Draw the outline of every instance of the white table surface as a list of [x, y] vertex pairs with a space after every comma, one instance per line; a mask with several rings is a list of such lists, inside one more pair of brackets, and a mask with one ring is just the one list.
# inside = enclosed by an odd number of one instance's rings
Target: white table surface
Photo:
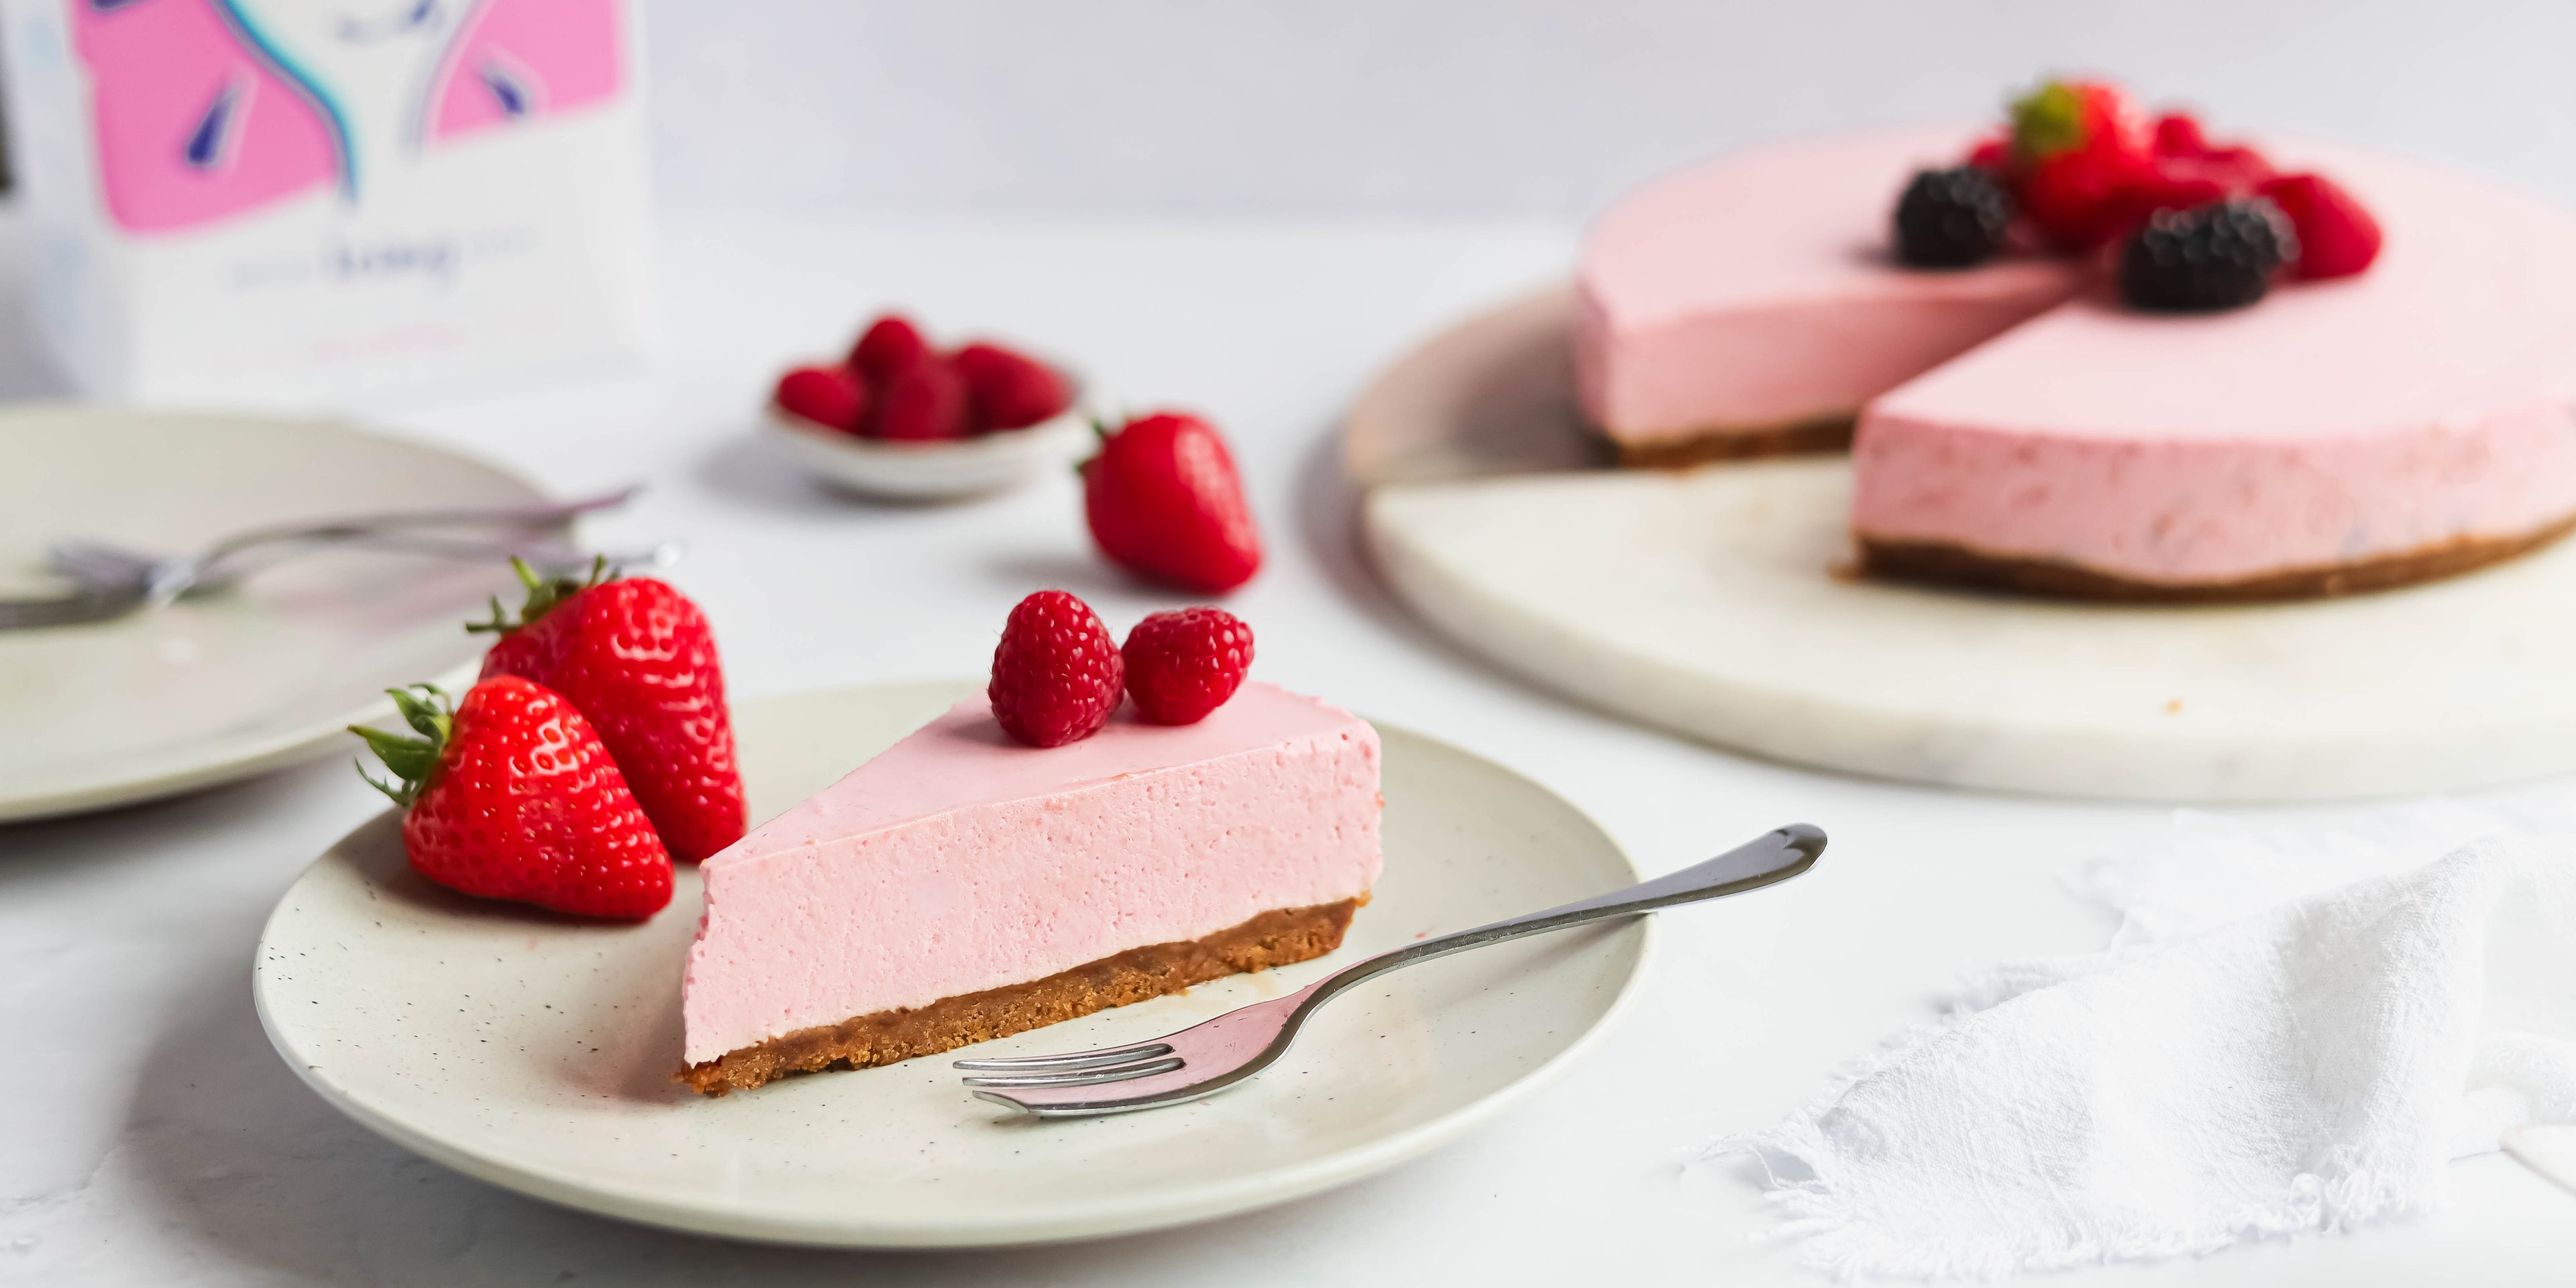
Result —
[[[1512, 683], [1434, 638], [1389, 600], [1356, 557], [1331, 435], [1338, 410], [1377, 365], [1444, 320], [1562, 273], [1573, 234], [1559, 225], [905, 225], [696, 215], [665, 228], [666, 347], [646, 374], [388, 419], [403, 432], [503, 461], [561, 493], [641, 478], [652, 490], [601, 538], [686, 537], [694, 552], [671, 576], [710, 612], [739, 694], [980, 672], [1008, 605], [1046, 584], [1081, 593], [1118, 629], [1169, 600], [1119, 578], [1091, 555], [1071, 478], [954, 509], [887, 509], [841, 500], [807, 482], [750, 440], [752, 411], [784, 358], [835, 350], [875, 305], [901, 300], [944, 331], [983, 327], [1067, 354], [1114, 396], [1204, 408], [1233, 435], [1271, 546], [1270, 566], [1230, 604], [1259, 630], [1261, 676], [1460, 743], [1552, 785], [1603, 822], [1651, 873], [1673, 869], [1781, 821], [1816, 821], [1834, 841], [1815, 873], [1780, 890], [1670, 914], [1645, 992], [1618, 1032], [1568, 1077], [1458, 1145], [1338, 1193], [1213, 1225], [1087, 1245], [974, 1254], [872, 1255], [766, 1248], [664, 1233], [558, 1209], [466, 1179], [380, 1140], [323, 1106], [271, 1053], [247, 989], [253, 944], [273, 901], [312, 856], [382, 805], [341, 760], [110, 815], [0, 829], [0, 1024], [17, 1078], [0, 1124], [0, 1282], [120, 1283], [1204, 1285], [1217, 1283], [1820, 1282], [1759, 1235], [1769, 1221], [1738, 1166], [1681, 1167], [1681, 1157], [1715, 1135], [1769, 1123], [1848, 1058], [1928, 1009], [1957, 966], [1984, 957], [2090, 951], [2108, 928], [2059, 889], [2058, 874], [2103, 846], [2165, 826], [2164, 810], [1944, 792], [1827, 776], [1739, 758], [1626, 726]], [[2496, 1154], [2458, 1163], [2447, 1210], [2417, 1224], [2256, 1248], [2142, 1272], [2152, 1282], [2370, 1285], [2563, 1282], [2576, 1266], [2576, 1198]], [[44, 389], [15, 332], [0, 331], [0, 392]]]

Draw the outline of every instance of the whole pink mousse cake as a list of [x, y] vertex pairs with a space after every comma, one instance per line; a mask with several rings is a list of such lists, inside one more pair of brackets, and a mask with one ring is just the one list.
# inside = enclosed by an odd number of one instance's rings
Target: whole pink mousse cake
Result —
[[1331, 950], [1381, 872], [1378, 736], [1368, 723], [1315, 699], [1252, 681], [1199, 724], [1152, 726], [1124, 712], [1086, 740], [1039, 750], [1009, 740], [980, 696], [958, 706], [704, 863], [705, 913], [682, 980], [686, 1082], [715, 1095], [807, 1069], [863, 1066], [939, 1051], [1163, 993], [1227, 973], [1309, 958]]
[[1667, 176], [1624, 198], [1599, 219], [1584, 239], [1577, 272], [1576, 369], [1584, 412], [1632, 464], [1659, 464], [1843, 447], [1866, 401], [2071, 296], [2084, 280], [2084, 266], [2057, 258], [2011, 257], [1965, 271], [1928, 271], [1899, 265], [1889, 252], [1890, 211], [1913, 170], [1957, 164], [1973, 135], [1962, 127], [1913, 127], [1862, 132], [1753, 148]]
[[2284, 286], [2250, 309], [2207, 315], [2146, 315], [2094, 294], [2028, 322], [1871, 402], [1858, 425], [1851, 521], [1869, 569], [2115, 598], [2263, 598], [2364, 589], [2438, 576], [2515, 553], [2559, 534], [2576, 515], [2576, 216], [2436, 165], [2345, 148], [2266, 146], [2285, 169], [2317, 169], [2351, 190], [2382, 221], [2387, 237], [2379, 262], [2355, 278]]

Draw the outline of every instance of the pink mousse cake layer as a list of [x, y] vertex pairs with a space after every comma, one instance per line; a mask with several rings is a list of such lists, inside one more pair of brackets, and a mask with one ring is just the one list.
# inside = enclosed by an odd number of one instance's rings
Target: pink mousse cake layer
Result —
[[1380, 873], [1379, 739], [1369, 724], [1330, 705], [1253, 682], [1198, 725], [1148, 726], [1123, 714], [1087, 740], [1038, 750], [1008, 740], [981, 697], [969, 700], [704, 863], [705, 913], [683, 977], [684, 1054], [692, 1065], [799, 1029], [1037, 979], [1137, 947], [1199, 939], [1271, 910], [1336, 903], [1368, 892]]
[[1729, 428], [1760, 428], [1852, 414], [1871, 398], [2070, 296], [2082, 281], [2080, 266], [2047, 258], [2011, 258], [1963, 272], [1907, 269], [1888, 257], [1893, 203], [1916, 168], [1957, 164], [1971, 134], [1966, 129], [1912, 127], [1785, 143], [1744, 151], [1661, 179], [1618, 202], [1587, 234], [1578, 269], [1577, 370], [1583, 404], [1592, 421], [1622, 443], [1644, 445], [1685, 440]]
[[2387, 240], [2379, 262], [2355, 279], [2284, 286], [2250, 309], [2202, 316], [2150, 316], [2090, 297], [2032, 321], [1871, 403], [1857, 429], [1852, 527], [1867, 540], [1950, 544], [1993, 557], [2057, 562], [2154, 585], [2216, 584], [2536, 532], [2576, 512], [2576, 216], [2441, 167], [2342, 148], [2270, 148], [2289, 167], [2318, 169], [2353, 191], [2382, 220]]

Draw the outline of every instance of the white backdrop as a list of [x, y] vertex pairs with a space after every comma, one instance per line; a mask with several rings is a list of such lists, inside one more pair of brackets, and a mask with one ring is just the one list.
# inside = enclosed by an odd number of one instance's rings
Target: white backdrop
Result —
[[2159, 100], [2190, 100], [2222, 123], [2321, 133], [2437, 156], [2576, 202], [2576, 3], [2197, 0], [2125, 5], [2079, 0], [1282, 0], [651, 0], [660, 190], [673, 205], [815, 205], [912, 212], [1584, 215], [1635, 180], [1701, 153], [1782, 133], [1895, 119], [1980, 115], [2043, 68], [2106, 69]]

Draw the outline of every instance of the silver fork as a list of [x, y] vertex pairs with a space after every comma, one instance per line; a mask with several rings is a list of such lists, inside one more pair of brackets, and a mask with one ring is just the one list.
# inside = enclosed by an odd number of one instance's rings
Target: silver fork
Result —
[[954, 1067], [972, 1072], [964, 1081], [978, 1098], [1045, 1117], [1101, 1115], [1157, 1108], [1199, 1099], [1251, 1078], [1283, 1055], [1307, 1019], [1329, 999], [1371, 978], [1422, 961], [1561, 928], [1749, 891], [1794, 877], [1811, 867], [1826, 846], [1825, 834], [1813, 826], [1794, 823], [1693, 867], [1600, 896], [1410, 944], [1355, 963], [1285, 996], [1240, 1008], [1153, 1041], [1050, 1056], [958, 1060]]
[[[630, 572], [669, 567], [685, 555], [684, 543], [666, 540], [645, 548], [621, 551], [591, 551], [552, 537], [531, 541], [439, 539], [390, 533], [354, 535], [331, 544], [457, 560], [498, 564], [515, 556], [546, 575], [576, 575], [599, 561]], [[75, 575], [75, 589], [68, 594], [27, 598], [0, 598], [0, 631], [95, 624], [165, 605], [177, 596], [155, 599], [145, 578], [87, 581]], [[132, 560], [135, 556], [102, 546], [86, 557]], [[210, 583], [198, 582], [188, 589], [208, 589]], [[227, 574], [227, 582], [250, 570]]]
[[[494, 559], [518, 553], [543, 566], [586, 566], [592, 557], [543, 534], [583, 514], [624, 504], [639, 489], [631, 487], [564, 502], [530, 506], [386, 512], [252, 530], [226, 538], [192, 555], [160, 556], [97, 542], [61, 541], [48, 551], [50, 568], [75, 584], [70, 594], [0, 600], [0, 630], [93, 623], [168, 604], [186, 592], [220, 587], [296, 553], [324, 547], [353, 545], [452, 558]], [[665, 565], [677, 558], [678, 546], [669, 542], [611, 562]], [[439, 534], [437, 528], [494, 528], [515, 536], [472, 538]]]
[[228, 559], [191, 569], [191, 560], [162, 557], [107, 543], [79, 541], [58, 542], [49, 552], [50, 567], [85, 591], [110, 593], [136, 588], [156, 607], [184, 595], [219, 590], [295, 555], [325, 548], [354, 548], [465, 561], [500, 562], [517, 556], [544, 573], [578, 572], [599, 558], [625, 567], [667, 567], [683, 553], [681, 543], [667, 540], [637, 551], [614, 553], [588, 551], [558, 534], [530, 530], [513, 535], [462, 537], [421, 531], [353, 529], [300, 541], [271, 543], [258, 548], [267, 558]]
[[190, 555], [154, 556], [97, 542], [65, 541], [52, 546], [48, 557], [54, 570], [94, 590], [110, 590], [128, 581], [142, 581], [149, 602], [166, 603], [189, 590], [217, 588], [300, 548], [355, 543], [436, 553], [455, 539], [436, 536], [437, 528], [483, 528], [531, 535], [560, 527], [585, 513], [614, 508], [630, 500], [640, 487], [633, 486], [568, 501], [537, 505], [378, 512], [248, 530], [217, 541]]

